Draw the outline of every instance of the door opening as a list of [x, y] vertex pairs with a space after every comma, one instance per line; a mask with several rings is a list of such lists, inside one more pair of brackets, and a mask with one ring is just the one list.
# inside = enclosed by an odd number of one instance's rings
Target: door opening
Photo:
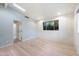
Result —
[[19, 21], [14, 21], [13, 26], [14, 32], [13, 30], [14, 34], [14, 42], [21, 41], [22, 39], [22, 33], [21, 22]]

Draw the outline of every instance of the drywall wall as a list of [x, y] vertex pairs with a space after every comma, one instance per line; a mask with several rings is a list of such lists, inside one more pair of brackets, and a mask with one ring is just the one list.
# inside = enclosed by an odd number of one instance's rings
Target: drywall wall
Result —
[[55, 18], [59, 20], [59, 31], [52, 31], [54, 30], [50, 31], [46, 31], [46, 29], [44, 32], [43, 27], [43, 21], [48, 21], [46, 20], [39, 21], [37, 26], [38, 30], [39, 36], [43, 37], [47, 39], [51, 39], [57, 41], [63, 40], [67, 41], [65, 40], [69, 41], [69, 38], [73, 37], [73, 20], [74, 22], [73, 14], [71, 13], [66, 15], [60, 16], [57, 18]]
[[34, 21], [22, 21], [22, 37], [23, 41], [32, 39], [37, 37], [36, 24]]
[[8, 43], [12, 43], [13, 39], [13, 20], [20, 20], [20, 17], [22, 20], [22, 16], [21, 16], [17, 13], [11, 9], [7, 8], [0, 8], [0, 47], [2, 47], [6, 45], [8, 45]]
[[13, 15], [10, 14], [9, 11], [6, 10], [8, 9], [0, 8], [0, 47], [8, 43], [9, 43], [10, 40], [11, 42], [13, 34], [12, 33], [13, 29], [12, 31], [13, 28], [12, 27], [13, 18], [14, 19]]
[[11, 7], [7, 8], [0, 8], [0, 47], [2, 47], [8, 45], [8, 44], [13, 42], [14, 41], [15, 33], [13, 29], [14, 29], [13, 26], [13, 22], [14, 20], [18, 20], [18, 21], [22, 22], [22, 35], [21, 33], [23, 40], [24, 40], [35, 37], [36, 35], [34, 24], [36, 23], [34, 23], [26, 20], [29, 20], [27, 19], [21, 14], [15, 10], [10, 8]]
[[[22, 30], [21, 34], [22, 38], [22, 41], [28, 40], [32, 38], [32, 39], [37, 37], [37, 33], [36, 26], [37, 25], [33, 19], [29, 19], [25, 18], [23, 13], [16, 10], [14, 12], [10, 10], [12, 14], [14, 14], [16, 16], [16, 20], [20, 21], [22, 24], [21, 26]], [[15, 37], [15, 32], [13, 36]]]

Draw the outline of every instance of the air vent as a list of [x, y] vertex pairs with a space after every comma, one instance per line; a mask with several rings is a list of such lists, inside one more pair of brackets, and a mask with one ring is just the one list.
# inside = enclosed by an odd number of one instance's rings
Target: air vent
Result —
[[77, 9], [76, 13], [79, 13], [79, 9]]
[[0, 3], [0, 7], [5, 7], [5, 3]]
[[7, 5], [9, 4], [5, 3], [0, 3], [0, 8], [7, 8]]
[[30, 17], [26, 16], [24, 17], [28, 18]]

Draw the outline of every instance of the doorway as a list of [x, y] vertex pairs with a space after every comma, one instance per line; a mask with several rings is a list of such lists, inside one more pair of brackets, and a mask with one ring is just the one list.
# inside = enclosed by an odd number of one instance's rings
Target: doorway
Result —
[[14, 32], [13, 30], [14, 34], [14, 42], [17, 42], [22, 40], [22, 29], [21, 25], [22, 25], [20, 21], [15, 21], [13, 22], [13, 26]]

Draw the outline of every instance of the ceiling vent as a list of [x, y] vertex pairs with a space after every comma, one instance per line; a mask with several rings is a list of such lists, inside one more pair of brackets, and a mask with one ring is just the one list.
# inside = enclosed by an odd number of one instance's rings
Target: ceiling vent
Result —
[[79, 13], [79, 9], [77, 9], [76, 13]]
[[5, 3], [0, 3], [0, 8], [6, 8], [7, 6], [7, 4]]
[[26, 15], [25, 18], [29, 19], [28, 15], [27, 17]]

